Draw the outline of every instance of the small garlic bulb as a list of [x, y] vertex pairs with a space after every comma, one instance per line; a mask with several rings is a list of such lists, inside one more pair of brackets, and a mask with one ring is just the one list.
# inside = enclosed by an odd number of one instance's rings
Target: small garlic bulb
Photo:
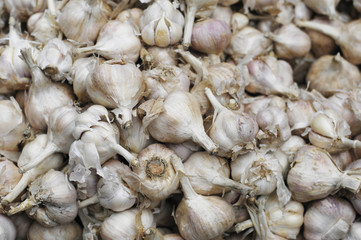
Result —
[[218, 151], [218, 147], [208, 136], [205, 132], [199, 104], [195, 98], [190, 93], [182, 91], [171, 92], [164, 101], [158, 100], [149, 100], [138, 107], [138, 112], [141, 111], [146, 114], [143, 120], [144, 127], [147, 128], [151, 136], [158, 141], [170, 143], [180, 143], [191, 140], [199, 144], [209, 152], [214, 153]]
[[184, 18], [180, 11], [178, 11], [170, 1], [166, 0], [156, 0], [146, 9], [144, 10], [143, 14], [140, 19], [141, 34], [143, 41], [147, 44], [152, 46], [155, 45], [159, 47], [166, 47], [170, 45], [176, 44], [181, 39], [183, 32]]
[[100, 235], [103, 240], [113, 240], [136, 239], [139, 234], [143, 234], [143, 231], [151, 227], [155, 227], [155, 223], [152, 214], [150, 210], [146, 209], [140, 211], [135, 208], [118, 213], [114, 213], [109, 217], [105, 219], [101, 226], [100, 231]]
[[55, 19], [49, 12], [50, 11], [46, 11], [42, 12], [36, 13], [30, 16], [27, 22], [27, 30], [29, 31], [30, 35], [34, 37], [35, 39], [44, 43], [46, 43], [51, 40], [57, 37], [59, 33], [59, 28], [57, 23]]
[[55, 81], [64, 81], [65, 79], [69, 79], [69, 75], [71, 70], [72, 64], [72, 55], [71, 51], [72, 46], [68, 42], [55, 38], [46, 43], [44, 47], [37, 57], [37, 61], [38, 65], [48, 77]]
[[307, 7], [308, 7], [315, 12], [319, 14], [326, 15], [331, 19], [335, 18], [337, 15], [336, 8], [340, 0], [320, 0], [318, 1], [306, 0], [304, 1]]
[[0, 239], [9, 240], [15, 240], [16, 238], [16, 229], [14, 224], [9, 217], [5, 216], [7, 215], [0, 214]]
[[298, 151], [291, 165], [291, 168], [288, 174], [287, 179], [288, 186], [292, 194], [292, 198], [300, 202], [307, 202], [318, 199], [321, 199], [331, 194], [336, 192], [342, 188], [345, 188], [354, 193], [358, 192], [360, 188], [361, 180], [357, 175], [352, 175], [352, 173], [344, 172], [340, 171], [332, 160], [328, 152], [320, 148], [310, 145], [305, 145]]
[[256, 59], [247, 64], [248, 72], [245, 73], [249, 75], [249, 82], [246, 88], [247, 91], [253, 93], [260, 93], [268, 95], [272, 94], [279, 95], [283, 95], [287, 96], [294, 97], [299, 95], [297, 85], [293, 81], [293, 74], [292, 67], [286, 61], [280, 60], [272, 56], [264, 56]]
[[206, 195], [211, 195], [220, 194], [224, 193], [227, 189], [232, 189], [238, 192], [246, 192], [252, 189], [230, 179], [230, 169], [227, 161], [223, 158], [211, 155], [206, 152], [195, 152], [190, 156], [184, 164], [185, 170], [187, 173], [190, 182], [195, 192], [199, 194]]
[[75, 222], [73, 222], [53, 227], [45, 227], [40, 224], [36, 222], [35, 222], [30, 226], [28, 234], [28, 240], [35, 240], [39, 239], [46, 240], [58, 239], [77, 240], [81, 240], [82, 238], [82, 230], [80, 226]]
[[139, 164], [133, 167], [133, 171], [124, 168], [120, 170], [121, 172], [120, 176], [131, 188], [141, 193], [153, 201], [166, 199], [169, 195], [175, 192], [179, 185], [179, 175], [175, 170], [171, 161], [172, 157], [177, 157], [173, 151], [161, 144], [152, 144], [138, 153], [138, 158]]
[[351, 204], [345, 200], [340, 198], [330, 196], [324, 199], [313, 202], [310, 206], [305, 213], [304, 220], [304, 236], [306, 240], [317, 239], [326, 239], [333, 240], [344, 239], [344, 238], [351, 227], [356, 216]]
[[97, 38], [98, 34], [103, 26], [107, 21], [111, 13], [111, 9], [108, 5], [104, 0], [73, 0], [68, 2], [62, 9], [58, 19], [59, 26], [61, 30], [67, 38], [80, 42], [93, 43]]
[[4, 158], [0, 158], [0, 197], [3, 197], [10, 193], [14, 188], [21, 178], [21, 174], [18, 171], [18, 169], [14, 163]]
[[232, 36], [230, 27], [224, 21], [210, 18], [199, 22], [195, 23], [193, 27], [191, 44], [192, 48], [203, 53], [212, 54], [216, 54], [218, 55], [222, 53], [224, 49], [228, 46], [231, 40], [231, 36]]
[[110, 108], [114, 108], [113, 112], [117, 120], [123, 128], [129, 128], [132, 122], [132, 110], [138, 103], [144, 94], [145, 89], [145, 85], [141, 71], [137, 67], [134, 63], [121, 63], [121, 64], [109, 62], [99, 63], [95, 68], [90, 78], [86, 83], [87, 92], [93, 102]]
[[212, 125], [209, 130], [209, 136], [215, 143], [219, 145], [219, 151], [218, 155], [224, 157], [230, 157], [234, 153], [243, 149], [243, 148], [247, 148], [247, 145], [252, 144], [255, 140], [256, 135], [258, 131], [258, 126], [256, 121], [246, 113], [241, 113], [234, 111], [228, 109], [219, 103], [209, 88], [205, 88], [205, 92], [214, 109], [214, 113]]
[[[138, 61], [141, 45], [140, 41], [135, 34], [133, 27], [129, 24], [114, 20], [110, 20], [101, 29], [97, 38], [96, 44], [92, 46], [75, 49], [75, 54], [90, 54], [95, 53], [100, 55], [107, 59], [113, 59], [117, 60], [122, 59], [133, 62]], [[119, 44], [120, 41], [123, 44]]]
[[[188, 240], [211, 239], [219, 237], [235, 223], [235, 213], [232, 206], [223, 199], [217, 196], [203, 196], [198, 194], [194, 191], [188, 178], [183, 174], [180, 179], [184, 195], [175, 212], [175, 221], [178, 227], [178, 229], [182, 237]], [[185, 168], [179, 158], [173, 161], [176, 169], [184, 174], [186, 174]]]
[[309, 85], [310, 89], [315, 89], [321, 93], [325, 96], [331, 96], [335, 92], [341, 90], [351, 90], [356, 88], [361, 81], [361, 75], [359, 70], [357, 67], [346, 60], [338, 54], [336, 56], [326, 55], [319, 58], [312, 64], [309, 70], [307, 75], [306, 80]]
[[279, 58], [286, 59], [300, 58], [305, 56], [311, 49], [311, 40], [307, 34], [291, 23], [284, 25], [273, 33], [266, 33], [266, 36], [275, 42], [275, 50], [276, 54]]

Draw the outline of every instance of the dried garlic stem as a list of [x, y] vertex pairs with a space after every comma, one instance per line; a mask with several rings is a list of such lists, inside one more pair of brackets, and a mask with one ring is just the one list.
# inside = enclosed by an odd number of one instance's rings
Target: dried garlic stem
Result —
[[41, 163], [48, 157], [59, 150], [59, 147], [55, 144], [51, 142], [49, 143], [48, 143], [44, 149], [40, 154], [40, 155], [34, 157], [33, 160], [29, 161], [30, 162], [26, 164], [18, 168], [20, 173], [24, 173], [32, 169], [37, 166]]
[[343, 137], [340, 139], [342, 146], [344, 146], [350, 148], [361, 148], [361, 141], [357, 140], [352, 140], [345, 137]]
[[99, 203], [99, 199], [97, 195], [95, 195], [85, 200], [78, 202], [78, 208], [83, 208], [88, 206], [91, 205], [98, 203]]
[[235, 229], [236, 233], [239, 233], [245, 230], [254, 226], [252, 220], [249, 219], [240, 223], [238, 223], [235, 225]]
[[34, 174], [29, 172], [25, 172], [27, 173], [24, 173], [20, 180], [15, 187], [10, 193], [6, 195], [6, 197], [2, 199], [1, 204], [6, 206], [7, 205], [15, 200], [15, 199], [27, 186], [32, 179]]
[[139, 163], [138, 159], [134, 156], [128, 151], [120, 145], [119, 144], [115, 144], [110, 147], [110, 148], [117, 153], [125, 158], [131, 166], [135, 166], [139, 165]]
[[28, 198], [15, 207], [10, 207], [12, 208], [8, 211], [8, 215], [13, 215], [20, 212], [24, 211], [38, 205], [36, 201], [35, 200], [31, 198]]
[[194, 190], [187, 176], [185, 175], [186, 173], [184, 166], [180, 158], [173, 155], [171, 160], [173, 165], [177, 172], [178, 170], [182, 175], [180, 179], [180, 183], [181, 183], [185, 199], [189, 199], [198, 197], [198, 195]]
[[190, 46], [191, 43], [192, 31], [194, 23], [195, 15], [197, 11], [197, 7], [196, 9], [193, 5], [187, 4], [187, 7], [185, 19], [185, 24], [184, 31], [183, 44], [186, 49]]
[[252, 188], [235, 181], [231, 179], [219, 176], [216, 177], [209, 180], [212, 184], [223, 187], [232, 189], [233, 190], [237, 192], [239, 192], [243, 195], [247, 195], [249, 192], [253, 190]]

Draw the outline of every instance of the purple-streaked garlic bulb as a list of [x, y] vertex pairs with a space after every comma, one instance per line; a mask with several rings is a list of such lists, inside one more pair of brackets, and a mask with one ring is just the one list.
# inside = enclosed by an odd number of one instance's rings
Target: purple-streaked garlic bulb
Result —
[[254, 142], [258, 131], [258, 126], [256, 121], [246, 113], [241, 113], [234, 111], [232, 111], [221, 105], [215, 97], [210, 89], [206, 87], [205, 92], [214, 109], [214, 112], [212, 125], [208, 131], [210, 137], [215, 143], [219, 145], [219, 156], [228, 157], [232, 155], [232, 153], [239, 151], [243, 148], [246, 148]]
[[138, 107], [138, 111], [144, 116], [143, 121], [144, 127], [147, 128], [151, 136], [155, 139], [161, 142], [172, 143], [180, 143], [191, 140], [199, 144], [210, 153], [214, 153], [218, 151], [218, 147], [208, 136], [205, 132], [199, 104], [193, 95], [187, 92], [180, 91], [170, 93], [164, 101], [158, 100], [149, 100]]
[[36, 222], [33, 222], [29, 229], [28, 236], [28, 240], [35, 240], [39, 239], [46, 240], [58, 239], [77, 240], [81, 240], [82, 238], [82, 230], [78, 223], [74, 222], [53, 227], [45, 227], [40, 224]]
[[112, 112], [114, 113], [117, 120], [121, 125], [122, 127], [127, 128], [132, 124], [132, 110], [138, 103], [144, 94], [145, 86], [142, 73], [134, 63], [118, 62], [105, 62], [103, 63], [99, 63], [95, 68], [90, 78], [86, 83], [87, 92], [92, 101], [96, 104], [100, 104], [109, 108], [113, 108]]
[[156, 0], [146, 9], [144, 10], [142, 15], [140, 18], [140, 22], [141, 34], [143, 41], [147, 44], [151, 46], [155, 45], [159, 47], [166, 47], [170, 45], [173, 45], [179, 42], [183, 34], [184, 18], [182, 14], [170, 1], [166, 0]]
[[317, 239], [324, 239], [335, 240], [342, 239], [346, 236], [350, 229], [356, 216], [356, 214], [349, 202], [343, 199], [331, 196], [324, 199], [313, 202], [310, 206], [305, 213], [304, 220], [304, 236], [306, 240]]
[[344, 188], [354, 193], [358, 192], [360, 188], [361, 180], [357, 175], [353, 175], [347, 171], [343, 172], [336, 166], [328, 152], [320, 148], [310, 145], [306, 145], [300, 148], [291, 164], [291, 168], [288, 174], [287, 179], [288, 186], [292, 194], [293, 199], [300, 202], [308, 202], [314, 200], [321, 199], [343, 188]]
[[107, 21], [111, 13], [111, 9], [108, 5], [105, 0], [71, 0], [63, 7], [59, 16], [58, 23], [61, 30], [68, 39], [74, 40], [78, 42], [93, 43], [97, 38], [98, 34], [103, 26]]

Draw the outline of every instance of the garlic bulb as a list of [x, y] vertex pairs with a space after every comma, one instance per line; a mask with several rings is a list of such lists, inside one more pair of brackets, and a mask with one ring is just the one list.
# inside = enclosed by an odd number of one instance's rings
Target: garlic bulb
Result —
[[[141, 47], [140, 39], [135, 35], [133, 27], [129, 24], [114, 20], [110, 20], [101, 29], [97, 38], [96, 44], [93, 46], [85, 47], [74, 50], [75, 54], [89, 54], [96, 53], [102, 56], [107, 59], [124, 59], [129, 61], [136, 62], [139, 56], [139, 52]], [[120, 41], [123, 44], [119, 44]]]
[[266, 33], [266, 36], [275, 42], [275, 51], [278, 57], [284, 59], [290, 59], [304, 57], [311, 49], [311, 41], [308, 35], [293, 24], [292, 23], [284, 25], [273, 33]]
[[361, 57], [360, 51], [361, 41], [358, 37], [358, 33], [361, 26], [361, 20], [358, 19], [338, 27], [325, 24], [308, 21], [296, 21], [297, 26], [302, 27], [309, 28], [320, 32], [334, 39], [337, 45], [339, 45], [344, 56], [346, 60], [353, 64], [361, 64]]
[[[60, 168], [63, 164], [63, 156], [60, 154], [50, 154], [40, 163], [38, 165], [22, 174], [20, 181], [18, 181], [15, 187], [2, 199], [1, 203], [5, 205], [14, 201], [25, 189], [28, 185], [38, 177], [45, 173], [51, 169], [56, 169]], [[18, 167], [21, 169], [33, 160], [33, 156], [40, 155], [44, 150], [48, 142], [47, 136], [44, 134], [40, 134], [32, 141], [25, 145], [21, 154], [18, 160]]]
[[4, 0], [5, 6], [8, 12], [13, 16], [20, 19], [22, 21], [26, 21], [28, 17], [32, 15], [34, 13], [44, 11], [47, 6], [47, 1], [45, 0], [40, 0], [36, 1], [30, 0]]
[[36, 13], [30, 16], [27, 22], [27, 30], [29, 31], [30, 35], [34, 37], [35, 39], [44, 43], [46, 43], [51, 40], [57, 37], [59, 33], [59, 28], [57, 23], [54, 17], [48, 12], [50, 11], [46, 11], [42, 12]]
[[232, 36], [231, 41], [228, 47], [225, 52], [232, 55], [232, 58], [241, 63], [244, 58], [246, 63], [251, 59], [258, 56], [262, 55], [267, 52], [268, 52], [270, 47], [271, 47], [272, 41], [264, 36], [264, 34], [258, 30], [252, 27], [246, 26]]
[[292, 131], [297, 131], [297, 132], [302, 134], [301, 130], [302, 131], [306, 129], [305, 128], [310, 126], [314, 113], [316, 112], [310, 101], [301, 100], [297, 100], [295, 101], [287, 101], [287, 108], [286, 112], [288, 117], [288, 121]]
[[143, 10], [139, 8], [131, 8], [122, 11], [118, 14], [115, 20], [122, 22], [125, 22], [131, 24], [138, 34], [139, 31], [140, 33], [140, 20], [143, 13]]
[[166, 0], [156, 0], [146, 9], [144, 10], [143, 14], [140, 19], [141, 34], [143, 41], [147, 44], [152, 46], [155, 45], [161, 47], [166, 47], [170, 45], [176, 44], [181, 39], [183, 32], [184, 18], [180, 11], [178, 11], [170, 1]]
[[290, 64], [283, 60], [279, 60], [272, 56], [266, 56], [264, 57], [260, 57], [254, 60], [247, 64], [249, 79], [249, 83], [246, 87], [246, 91], [253, 93], [262, 93], [267, 95], [272, 94], [283, 95], [291, 97], [299, 96], [297, 85], [294, 84], [293, 79], [293, 73]]
[[345, 237], [344, 236], [343, 240], [360, 240], [361, 238], [361, 223], [359, 222], [354, 222], [351, 227], [349, 231]]
[[272, 15], [277, 15], [275, 14], [279, 13], [281, 7], [283, 3], [283, 1], [281, 0], [243, 0], [244, 8], [247, 14], [248, 12], [250, 10], [248, 9], [257, 11], [259, 13], [268, 13]]
[[33, 221], [24, 213], [20, 213], [18, 214], [17, 214], [10, 216], [10, 218], [14, 224], [16, 228], [16, 239], [19, 240], [26, 240], [28, 239], [27, 236], [30, 226], [31, 225]]
[[183, 45], [187, 48], [189, 47], [191, 42], [192, 32], [195, 17], [206, 18], [210, 16], [214, 10], [217, 4], [218, 0], [185, 0], [186, 7], [185, 14], [185, 23], [183, 39]]
[[361, 81], [361, 75], [359, 69], [354, 65], [350, 63], [338, 54], [336, 56], [326, 55], [321, 57], [314, 62], [311, 66], [309, 70], [307, 75], [306, 80], [309, 84], [310, 90], [315, 89], [320, 92], [325, 96], [331, 96], [335, 92], [341, 90], [351, 90], [356, 88]]
[[141, 193], [153, 201], [162, 200], [166, 198], [171, 194], [176, 191], [179, 185], [179, 175], [175, 170], [171, 161], [172, 157], [177, 157], [173, 151], [160, 144], [152, 144], [138, 153], [138, 158], [139, 164], [133, 167], [133, 171], [124, 168], [119, 170], [121, 178], [133, 189]]
[[195, 152], [190, 156], [184, 164], [185, 171], [186, 171], [190, 182], [195, 192], [199, 194], [206, 195], [210, 195], [221, 194], [228, 189], [232, 189], [238, 192], [244, 193], [252, 189], [230, 179], [230, 169], [227, 161], [223, 158], [210, 155], [206, 152]]
[[291, 195], [284, 182], [283, 176], [288, 167], [288, 160], [286, 155], [281, 150], [259, 149], [239, 156], [231, 161], [231, 175], [234, 180], [253, 188], [252, 192], [256, 195], [267, 195], [273, 192], [277, 187], [277, 195], [281, 204], [286, 204], [290, 199]]
[[12, 192], [14, 188], [21, 178], [21, 174], [18, 171], [18, 169], [14, 163], [4, 158], [0, 158], [0, 196], [3, 197]]
[[74, 97], [70, 86], [68, 85], [53, 82], [45, 76], [40, 69], [35, 63], [30, 49], [26, 49], [21, 51], [24, 59], [27, 64], [31, 70], [32, 79], [32, 83], [29, 89], [28, 95], [27, 99], [25, 103], [25, 114], [31, 126], [37, 129], [42, 130], [46, 130], [48, 124], [49, 118], [50, 113], [54, 111], [56, 108], [70, 104], [74, 99]]
[[229, 110], [220, 104], [213, 94], [209, 88], [205, 88], [205, 92], [214, 109], [214, 113], [212, 125], [209, 131], [209, 136], [215, 143], [219, 145], [219, 156], [227, 157], [231, 156], [235, 152], [248, 147], [246, 146], [254, 142], [256, 135], [258, 131], [258, 126], [255, 120], [247, 114]]
[[269, 107], [276, 107], [282, 110], [286, 111], [286, 102], [283, 98], [276, 96], [270, 95], [272, 96], [260, 96], [252, 98], [246, 98], [242, 101], [245, 106], [244, 111], [251, 116], [255, 118], [256, 118], [257, 114], [258, 114], [263, 111]]
[[356, 214], [352, 207], [350, 203], [343, 199], [334, 197], [327, 197], [327, 198], [313, 202], [306, 212], [304, 218], [304, 236], [306, 240], [317, 239], [328, 239], [332, 240], [343, 239], [346, 235], [350, 228], [356, 216]]
[[[304, 2], [305, 1], [299, 0], [295, 0], [297, 1], [293, 1], [294, 9], [294, 20], [310, 20], [312, 15], [312, 11], [308, 8]], [[311, 39], [311, 36], [310, 37]], [[312, 39], [311, 40], [312, 42]]]
[[68, 180], [64, 173], [52, 169], [32, 182], [29, 188], [29, 197], [20, 204], [10, 209], [8, 214], [14, 214], [26, 210], [28, 215], [33, 218], [35, 218], [41, 225], [49, 227], [56, 226], [60, 224], [66, 224], [72, 222], [75, 218], [77, 216], [78, 210], [76, 202], [76, 191], [73, 185]]
[[109, 62], [99, 63], [95, 68], [90, 78], [86, 83], [87, 92], [93, 102], [111, 108], [116, 108], [111, 112], [114, 112], [116, 118], [122, 127], [126, 128], [130, 127], [132, 120], [132, 110], [144, 95], [145, 85], [141, 71], [132, 63], [121, 63], [121, 64]]
[[288, 186], [292, 194], [292, 198], [300, 202], [306, 202], [326, 197], [332, 193], [334, 193], [342, 188], [345, 188], [354, 193], [358, 192], [360, 188], [361, 180], [357, 175], [352, 175], [352, 173], [344, 172], [340, 171], [332, 160], [330, 155], [324, 149], [309, 145], [305, 145], [298, 151], [291, 165], [291, 168], [288, 174], [287, 179]]
[[231, 25], [232, 33], [234, 34], [238, 32], [243, 28], [247, 26], [249, 24], [249, 20], [247, 16], [238, 12], [234, 12], [232, 15], [231, 20]]
[[335, 18], [337, 15], [336, 8], [340, 0], [325, 0], [315, 1], [317, 2], [310, 0], [306, 0], [304, 1], [306, 5], [306, 6], [313, 10], [314, 11], [319, 14], [326, 15], [331, 19]]
[[30, 240], [34, 240], [41, 239], [45, 240], [58, 239], [77, 240], [81, 240], [82, 238], [82, 231], [80, 226], [75, 222], [73, 222], [66, 224], [53, 227], [45, 227], [40, 224], [36, 222], [35, 222], [29, 227], [28, 238]]
[[79, 58], [75, 60], [71, 68], [70, 75], [71, 78], [73, 82], [73, 90], [78, 100], [82, 103], [86, 103], [91, 101], [86, 89], [86, 82], [89, 81], [90, 76], [96, 66], [96, 64], [98, 60], [94, 57], [89, 57], [85, 58]]
[[111, 12], [111, 8], [106, 3], [104, 0], [73, 0], [68, 2], [62, 9], [58, 19], [59, 26], [61, 30], [67, 38], [80, 42], [93, 43], [97, 38], [98, 34], [105, 23], [106, 23]]
[[292, 135], [290, 138], [281, 145], [280, 150], [284, 152], [288, 157], [289, 162], [291, 163], [294, 159], [294, 157], [297, 152], [300, 148], [306, 144], [305, 140], [301, 137]]
[[229, 7], [220, 5], [220, 2], [218, 2], [218, 4], [215, 9], [211, 16], [214, 19], [220, 20], [224, 22], [230, 27], [231, 27], [232, 11], [233, 10]]
[[129, 210], [118, 213], [114, 213], [109, 217], [105, 219], [101, 226], [100, 231], [100, 235], [103, 240], [112, 240], [137, 239], [138, 234], [142, 234], [144, 230], [148, 229], [150, 227], [155, 227], [155, 222], [154, 224], [153, 216], [150, 210], [146, 209], [140, 211], [134, 208]]
[[187, 141], [187, 142], [176, 144], [166, 144], [167, 147], [175, 152], [178, 157], [183, 161], [184, 163], [193, 152], [200, 151], [200, 146], [192, 141]]
[[138, 153], [145, 148], [154, 142], [154, 140], [150, 138], [148, 134], [146, 134], [146, 133], [141, 120], [137, 117], [133, 117], [132, 120], [132, 124], [129, 128], [125, 129], [122, 129], [119, 134], [120, 134], [120, 138], [119, 142], [120, 144], [134, 153]]
[[57, 38], [54, 38], [46, 43], [44, 47], [40, 53], [37, 59], [38, 66], [42, 69], [44, 73], [54, 81], [64, 81], [66, 78], [69, 79], [69, 74], [71, 70], [72, 64], [72, 60], [71, 47], [70, 43], [61, 40]]
[[331, 155], [333, 161], [340, 170], [344, 171], [349, 164], [352, 163], [353, 159], [350, 149], [349, 151], [345, 151], [337, 153]]
[[220, 20], [210, 18], [196, 23], [194, 24], [192, 32], [191, 45], [195, 50], [205, 53], [210, 54], [216, 54], [218, 55], [222, 53], [224, 49], [228, 46], [231, 40], [231, 30], [229, 26], [224, 22]]
[[169, 93], [176, 91], [189, 91], [190, 84], [190, 80], [186, 74], [182, 69], [175, 66], [167, 65], [159, 65], [158, 67], [154, 68], [143, 73], [146, 85], [146, 90], [149, 94], [148, 93], [147, 99], [151, 99], [166, 98]]
[[48, 141], [46, 145], [38, 155], [33, 155], [31, 159], [26, 163], [20, 167], [21, 172], [26, 172], [39, 164], [52, 154], [58, 152], [68, 154], [71, 144], [74, 142], [73, 131], [75, 127], [75, 120], [79, 114], [78, 113], [76, 108], [72, 106], [63, 106], [55, 109], [49, 116], [48, 122], [48, 126], [47, 139]]
[[251, 220], [247, 220], [243, 222], [236, 224], [235, 228], [236, 232], [241, 232], [248, 228], [253, 226], [256, 231], [258, 236], [262, 239], [296, 239], [297, 236], [303, 223], [303, 218], [304, 208], [302, 204], [295, 201], [291, 201], [284, 205], [278, 200], [277, 195], [274, 193], [268, 196], [262, 196], [257, 199], [259, 207], [251, 206], [246, 205], [251, 216]]
[[18, 151], [18, 145], [24, 140], [24, 131], [26, 130], [27, 126], [25, 122], [25, 118], [23, 113], [19, 105], [16, 100], [12, 97], [10, 97], [10, 100], [0, 100], [0, 112], [2, 113], [0, 119], [0, 151]]
[[143, 119], [144, 128], [147, 128], [151, 136], [155, 139], [162, 142], [176, 143], [180, 143], [191, 140], [199, 144], [209, 152], [214, 153], [218, 151], [218, 147], [207, 135], [204, 130], [202, 117], [199, 104], [196, 100], [190, 93], [181, 91], [171, 92], [163, 102], [154, 100], [149, 100], [138, 107], [138, 112], [143, 111], [147, 114]]
[[6, 216], [2, 214], [0, 214], [0, 239], [9, 240], [15, 240], [16, 238], [16, 229], [12, 221]]
[[172, 48], [162, 48], [154, 46], [147, 49], [152, 58], [152, 62], [156, 68], [159, 65], [169, 65], [174, 66], [177, 64], [176, 53]]
[[194, 191], [188, 178], [184, 174], [186, 174], [185, 169], [180, 160], [175, 158], [173, 161], [176, 169], [182, 173], [181, 179], [180, 181], [184, 195], [175, 212], [175, 221], [178, 227], [178, 229], [182, 237], [188, 240], [211, 239], [219, 237], [234, 224], [235, 218], [235, 214], [231, 205], [220, 197], [216, 196], [203, 196], [198, 194]]

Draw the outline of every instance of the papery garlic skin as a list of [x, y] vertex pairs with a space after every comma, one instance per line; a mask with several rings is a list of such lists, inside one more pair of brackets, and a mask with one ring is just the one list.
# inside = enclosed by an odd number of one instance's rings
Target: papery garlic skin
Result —
[[231, 27], [232, 11], [232, 9], [230, 7], [218, 5], [221, 3], [219, 2], [217, 3], [219, 3], [212, 14], [211, 18], [212, 17], [214, 19], [220, 20], [224, 22], [229, 26]]
[[16, 238], [16, 230], [15, 226], [11, 220], [6, 216], [2, 214], [0, 214], [0, 239], [9, 240], [15, 240]]
[[316, 60], [311, 66], [309, 70], [307, 75], [306, 80], [309, 84], [310, 90], [315, 89], [320, 92], [325, 96], [331, 96], [335, 92], [341, 89], [344, 90], [351, 90], [356, 88], [361, 81], [361, 75], [359, 69], [354, 65], [349, 62], [338, 54], [339, 55], [333, 56], [329, 55], [323, 56]]
[[47, 11], [42, 12], [36, 13], [30, 16], [27, 22], [27, 28], [31, 36], [35, 37], [35, 39], [36, 39], [44, 43], [45, 43], [57, 37], [59, 33], [59, 28], [56, 21], [52, 15]]
[[178, 42], [181, 38], [183, 33], [184, 19], [183, 15], [167, 0], [157, 0], [146, 9], [144, 11], [142, 16], [140, 20], [141, 33], [143, 41], [147, 44], [152, 46], [155, 45], [159, 47], [167, 47], [168, 45], [172, 45]]
[[138, 227], [142, 226], [144, 230], [150, 227], [155, 227], [153, 216], [150, 210], [146, 209], [140, 211], [135, 208], [118, 213], [113, 213], [110, 217], [106, 218], [102, 224], [101, 223], [100, 234], [101, 238], [105, 240], [114, 240], [135, 239], [138, 234], [141, 234], [138, 229]]
[[143, 10], [139, 8], [133, 8], [129, 9], [126, 9], [119, 13], [115, 20], [122, 22], [126, 22], [132, 25], [134, 29], [138, 32], [140, 32], [140, 20], [143, 13]]
[[332, 240], [343, 239], [346, 235], [350, 228], [356, 216], [356, 214], [352, 207], [350, 203], [343, 199], [334, 197], [327, 197], [325, 199], [313, 202], [311, 206], [306, 210], [304, 218], [304, 236], [306, 240], [317, 239], [328, 239]]
[[343, 240], [361, 240], [361, 223], [359, 222], [354, 222], [351, 227], [349, 231], [345, 237], [344, 236]]
[[18, 172], [18, 168], [16, 167], [14, 163], [6, 159], [0, 159], [0, 197], [4, 197], [5, 196], [12, 191], [21, 178], [21, 174]]
[[34, 240], [41, 239], [46, 240], [57, 239], [78, 240], [82, 239], [82, 230], [80, 226], [75, 222], [70, 223], [53, 227], [45, 227], [36, 222], [35, 222], [29, 227], [28, 238], [30, 240]]
[[316, 1], [309, 0], [305, 0], [305, 5], [314, 11], [319, 14], [326, 15], [331, 19], [333, 18], [337, 15], [336, 8], [336, 7], [340, 1], [341, 0], [323, 0], [315, 2]]
[[153, 59], [152, 63], [156, 66], [161, 65], [173, 65], [173, 66], [177, 65], [177, 59], [176, 52], [171, 48], [162, 48], [154, 46], [147, 49]]
[[304, 130], [305, 128], [310, 126], [312, 119], [312, 118], [316, 111], [315, 110], [310, 101], [307, 101], [299, 100], [294, 102], [288, 101], [287, 104], [287, 111], [288, 121], [292, 131], [297, 130]]
[[60, 15], [58, 20], [60, 29], [68, 39], [74, 40], [78, 42], [82, 42], [91, 43], [95, 41], [102, 27], [106, 23], [111, 12], [111, 9], [105, 1], [101, 0], [93, 0], [89, 1], [83, 0], [72, 0], [67, 3], [63, 8]]

